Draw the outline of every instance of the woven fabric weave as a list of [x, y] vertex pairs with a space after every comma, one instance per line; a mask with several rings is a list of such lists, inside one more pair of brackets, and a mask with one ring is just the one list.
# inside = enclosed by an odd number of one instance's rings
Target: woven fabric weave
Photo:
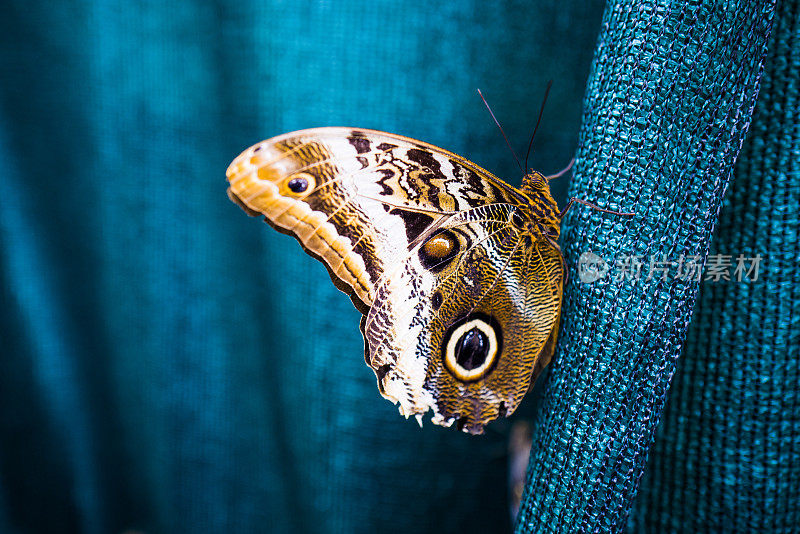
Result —
[[[758, 1], [677, 3], [650, 1], [608, 3], [587, 91], [576, 175], [569, 192], [609, 209], [635, 211], [632, 220], [612, 216], [580, 206], [565, 219], [564, 252], [569, 265], [577, 265], [580, 254], [591, 252], [613, 266], [606, 277], [588, 284], [573, 276], [565, 291], [560, 341], [534, 436], [526, 489], [517, 524], [518, 532], [617, 531], [626, 524], [684, 340], [699, 286], [697, 279], [683, 280], [674, 270], [664, 276], [647, 269], [652, 263], [706, 256], [718, 213], [755, 104], [775, 6]], [[679, 480], [671, 480], [653, 491], [684, 492], [686, 498], [701, 499], [705, 488], [682, 489]], [[639, 273], [636, 258], [644, 264]]]
[[736, 165], [711, 245], [711, 255], [727, 255], [735, 266], [738, 256], [763, 258], [756, 282], [742, 283], [732, 276], [730, 281], [704, 281], [660, 427], [630, 523], [632, 531], [800, 532], [800, 302], [797, 284], [800, 279], [800, 73], [800, 2], [782, 0], [777, 5], [760, 91], [751, 126]]

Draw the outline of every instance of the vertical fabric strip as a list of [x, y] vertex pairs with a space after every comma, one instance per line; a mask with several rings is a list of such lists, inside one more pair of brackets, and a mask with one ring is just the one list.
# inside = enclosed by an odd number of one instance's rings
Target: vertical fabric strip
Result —
[[[534, 432], [532, 455], [517, 526], [517, 532], [617, 531], [626, 523], [692, 313], [699, 281], [659, 275], [648, 277], [648, 264], [653, 261], [676, 261], [696, 255], [703, 262], [728, 181], [749, 124], [758, 88], [775, 5], [757, 1], [675, 3], [663, 1], [616, 2], [608, 3], [588, 85], [576, 174], [570, 194], [608, 209], [636, 212], [632, 219], [610, 216], [580, 205], [565, 218], [563, 248], [573, 276], [565, 289], [561, 337]], [[607, 276], [592, 283], [582, 283], [575, 268], [581, 255], [588, 251], [603, 259], [612, 267]]]
[[[631, 531], [797, 532], [800, 528], [800, 309], [800, 240], [800, 86], [800, 1], [778, 2], [758, 101], [713, 238], [709, 258], [730, 256], [731, 281], [703, 281], [696, 309], [630, 523]], [[744, 259], [761, 257], [758, 273], [754, 271], [746, 278], [733, 272], [740, 256]], [[749, 269], [753, 260], [744, 261]]]

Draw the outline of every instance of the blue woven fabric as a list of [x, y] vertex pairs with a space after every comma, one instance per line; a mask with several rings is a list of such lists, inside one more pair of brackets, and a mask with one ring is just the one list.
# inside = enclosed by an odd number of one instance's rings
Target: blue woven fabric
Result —
[[474, 90], [481, 87], [520, 152], [534, 124], [547, 78], [556, 80], [530, 163], [548, 174], [565, 167], [576, 147], [583, 94], [603, 5], [513, 2], [488, 9], [483, 2], [464, 0], [415, 7], [400, 2], [170, 1], [0, 2], [0, 375], [0, 531], [108, 533], [131, 528], [151, 532], [481, 532], [510, 529], [506, 484], [506, 423], [495, 424], [483, 439], [405, 420], [378, 393], [373, 373], [365, 365], [356, 309], [330, 282], [324, 268], [301, 251], [295, 241], [246, 216], [225, 197], [225, 167], [242, 149], [264, 138], [299, 128], [335, 125], [375, 128], [420, 138], [464, 154], [497, 173], [518, 180], [520, 174]]
[[711, 254], [732, 256], [763, 257], [757, 281], [750, 283], [704, 281], [687, 338], [631, 520], [632, 531], [800, 532], [800, 326], [797, 282], [800, 278], [800, 77], [800, 2], [778, 2], [764, 67], [764, 73], [752, 123], [735, 168], [711, 245]]
[[[560, 340], [534, 435], [528, 481], [516, 529], [521, 532], [612, 531], [625, 528], [686, 335], [699, 286], [697, 278], [677, 276], [690, 257], [705, 259], [723, 198], [755, 105], [765, 55], [772, 46], [771, 67], [788, 76], [784, 42], [769, 41], [774, 5], [757, 1], [679, 3], [650, 1], [608, 3], [587, 91], [576, 175], [570, 194], [596, 202], [603, 207], [636, 212], [630, 220], [579, 207], [565, 219], [564, 250], [568, 263], [575, 266], [584, 252], [606, 260], [607, 276], [592, 282], [573, 276], [565, 291]], [[787, 350], [792, 336], [797, 341], [796, 295], [791, 294], [798, 264], [778, 258], [797, 258], [796, 234], [797, 180], [793, 183], [734, 194], [730, 213], [719, 228], [724, 254], [752, 256], [761, 250], [776, 254], [769, 275], [786, 266], [779, 278], [714, 286], [688, 345], [685, 375], [654, 460], [659, 471], [649, 481], [631, 528], [646, 531], [730, 531], [758, 525], [797, 531], [797, 520], [797, 352]], [[783, 111], [783, 88], [772, 85], [764, 96], [766, 115], [776, 114], [780, 129], [751, 142], [773, 156], [758, 155], [754, 164], [744, 160], [739, 168], [753, 176], [770, 169], [757, 183], [771, 183], [770, 177], [784, 176], [792, 156], [797, 157], [797, 101], [789, 97], [789, 110]], [[785, 28], [798, 28], [795, 2], [783, 12]], [[652, 262], [676, 262], [669, 273], [651, 270]], [[775, 241], [764, 250], [758, 241], [771, 227]], [[786, 397], [786, 406], [769, 400], [781, 390]], [[779, 287], [786, 291], [784, 308], [775, 301]], [[780, 376], [788, 380], [771, 388], [765, 385]], [[796, 78], [786, 78], [783, 87], [796, 87]], [[719, 309], [733, 298], [739, 305]], [[757, 210], [748, 219], [741, 209]], [[752, 484], [756, 473], [762, 485]]]

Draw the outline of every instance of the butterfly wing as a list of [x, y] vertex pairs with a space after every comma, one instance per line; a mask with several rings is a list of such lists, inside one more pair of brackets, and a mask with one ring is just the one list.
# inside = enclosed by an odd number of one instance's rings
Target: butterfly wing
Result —
[[[480, 432], [484, 423], [514, 410], [527, 390], [538, 363], [550, 358], [541, 355], [560, 308], [561, 256], [555, 244], [529, 239], [511, 219], [515, 211], [523, 209], [517, 191], [465, 158], [431, 145], [383, 132], [346, 128], [320, 128], [290, 133], [264, 141], [244, 151], [228, 168], [229, 195], [250, 214], [261, 215], [274, 227], [297, 238], [307, 252], [325, 263], [336, 286], [349, 294], [357, 308], [364, 313], [365, 359], [377, 375], [382, 395], [400, 404], [401, 413], [419, 415], [432, 408], [436, 424], [456, 424], [470, 432]], [[482, 350], [492, 351], [492, 358], [480, 360]]]
[[324, 262], [338, 287], [349, 294], [360, 311], [366, 312], [374, 300], [374, 291], [387, 266], [406, 254], [409, 244], [447, 215], [488, 203], [510, 201], [513, 197], [512, 189], [494, 176], [460, 156], [412, 139], [381, 132], [348, 128], [318, 128], [290, 133], [261, 142], [244, 151], [228, 168], [229, 195], [250, 213], [262, 215], [278, 230], [295, 236], [307, 252]]
[[[403, 415], [418, 415], [432, 409], [434, 423], [446, 426], [453, 425], [471, 433], [481, 433], [486, 422], [513, 412], [535, 378], [551, 357], [560, 304], [563, 275], [560, 251], [546, 240], [533, 240], [513, 224], [513, 214], [518, 208], [507, 205], [487, 205], [456, 214], [442, 223], [428, 240], [416, 245], [378, 289], [375, 301], [362, 327], [369, 349], [369, 364], [376, 371], [382, 395], [399, 404]], [[426, 244], [442, 237], [455, 244], [455, 253], [431, 260], [426, 251]]]

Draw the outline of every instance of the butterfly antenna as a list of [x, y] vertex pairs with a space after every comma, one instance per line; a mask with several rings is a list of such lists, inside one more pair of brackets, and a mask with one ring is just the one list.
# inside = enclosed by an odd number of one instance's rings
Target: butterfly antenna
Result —
[[525, 169], [529, 168], [528, 167], [528, 158], [531, 152], [533, 141], [540, 122], [542, 118], [543, 113], [550, 89], [552, 85], [553, 81], [549, 80], [547, 84], [543, 100], [538, 117], [534, 130], [531, 137], [526, 155], [525, 162]]
[[476, 89], [479, 95], [501, 133], [518, 166], [523, 173], [525, 172], [522, 167], [519, 159], [513, 149], [502, 127], [499, 122], [495, 116], [488, 103], [484, 97], [480, 89]]

